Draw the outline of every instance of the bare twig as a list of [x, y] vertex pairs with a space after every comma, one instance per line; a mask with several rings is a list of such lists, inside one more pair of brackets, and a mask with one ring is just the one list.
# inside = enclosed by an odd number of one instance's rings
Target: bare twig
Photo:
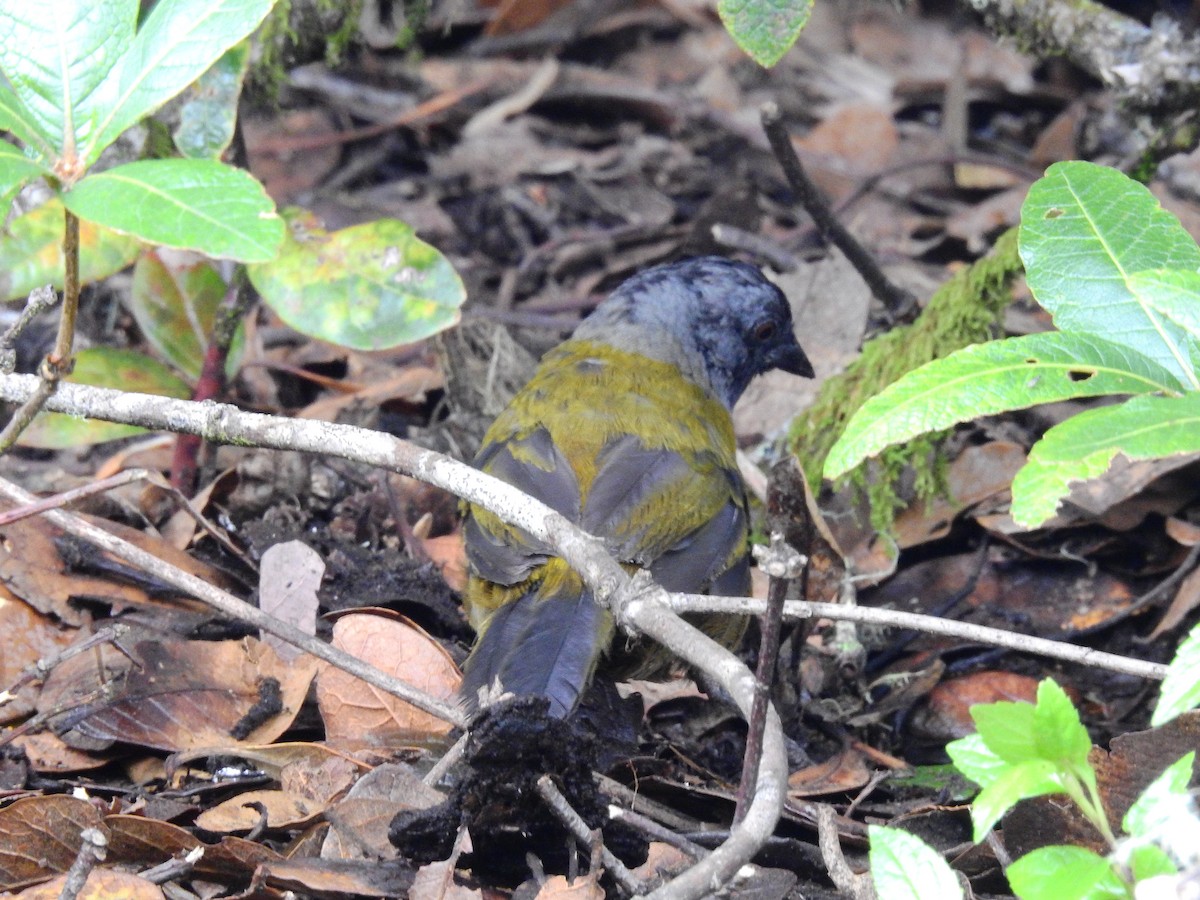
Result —
[[813, 219], [823, 237], [841, 250], [867, 283], [872, 292], [894, 318], [899, 318], [915, 307], [915, 298], [908, 292], [895, 285], [885, 274], [873, 257], [839, 221], [816, 186], [808, 177], [783, 124], [778, 106], [770, 101], [761, 107], [762, 125], [771, 147], [800, 203]]
[[752, 712], [749, 720], [743, 767], [742, 779], [739, 786], [734, 822], [741, 822], [756, 782], [767, 710], [777, 662], [782, 627], [783, 609], [790, 583], [800, 575], [808, 560], [787, 544], [781, 533], [773, 531], [769, 547], [754, 546], [755, 555], [760, 567], [771, 578], [766, 613], [760, 620], [761, 639], [756, 674], [756, 686]]
[[90, 874], [97, 864], [107, 858], [108, 840], [103, 831], [94, 827], [83, 828], [80, 835], [82, 841], [76, 856], [66, 875], [63, 886], [60, 891], [59, 900], [75, 900], [82, 891]]
[[599, 833], [591, 829], [556, 786], [551, 776], [544, 774], [537, 780], [537, 789], [540, 796], [555, 815], [567, 828], [583, 848], [590, 851], [598, 845], [600, 858], [606, 870], [628, 895], [637, 895], [642, 892], [642, 885], [623, 863], [601, 842]]
[[18, 317], [0, 338], [0, 372], [9, 373], [14, 372], [16, 363], [15, 345], [18, 337], [39, 314], [48, 310], [57, 302], [58, 297], [51, 284], [34, 289], [30, 294], [24, 307]]
[[[784, 617], [790, 619], [822, 618], [916, 630], [1004, 648], [1154, 680], [1163, 680], [1167, 666], [1053, 640], [962, 622], [895, 610], [802, 601], [788, 601], [784, 607]], [[671, 607], [680, 614], [711, 613], [762, 615], [766, 610], [767, 602], [751, 598], [723, 597], [693, 594], [673, 594], [669, 600]]]

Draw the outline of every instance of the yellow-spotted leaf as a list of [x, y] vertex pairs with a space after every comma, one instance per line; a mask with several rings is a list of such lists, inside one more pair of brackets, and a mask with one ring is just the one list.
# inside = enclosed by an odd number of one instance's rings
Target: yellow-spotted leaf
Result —
[[267, 304], [289, 325], [308, 336], [360, 350], [380, 350], [420, 340], [456, 324], [466, 293], [460, 278], [441, 253], [417, 237], [410, 225], [397, 220], [381, 219], [329, 233], [310, 221], [293, 214], [289, 234], [278, 256], [270, 262], [249, 266], [250, 279]]
[[[77, 383], [185, 399], [190, 393], [188, 385], [163, 364], [147, 356], [130, 350], [100, 346], [82, 350], [76, 354], [74, 370], [67, 380]], [[134, 426], [75, 417], [63, 414], [43, 412], [38, 415], [21, 437], [20, 444], [43, 449], [57, 449], [94, 444], [142, 433], [144, 429]]]
[[[49, 283], [61, 290], [64, 282], [64, 267], [62, 249], [64, 214], [61, 200], [54, 199], [14, 220], [0, 234], [0, 299], [9, 300], [26, 297], [33, 289]], [[136, 258], [141, 246], [136, 238], [118, 233], [91, 222], [80, 221], [80, 277], [84, 284], [100, 280], [128, 266]]]

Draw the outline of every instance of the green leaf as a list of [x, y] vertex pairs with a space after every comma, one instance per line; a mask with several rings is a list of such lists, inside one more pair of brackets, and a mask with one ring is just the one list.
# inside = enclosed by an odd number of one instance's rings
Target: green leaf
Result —
[[[188, 385], [161, 363], [134, 351], [103, 346], [84, 349], [76, 354], [74, 370], [67, 380], [76, 383], [185, 399], [190, 393]], [[95, 444], [145, 432], [145, 428], [75, 417], [64, 414], [41, 412], [22, 435], [19, 443], [25, 446], [43, 449], [59, 449]]]
[[1195, 384], [1190, 362], [1192, 341], [1187, 331], [1147, 305], [1133, 289], [1130, 278], [1141, 271], [1161, 269], [1200, 269], [1200, 249], [1175, 217], [1163, 209], [1149, 191], [1116, 170], [1083, 162], [1063, 162], [1052, 165], [1044, 177], [1032, 185], [1022, 209], [1019, 243], [1029, 285], [1036, 299], [1051, 313], [1060, 331], [1084, 332], [1116, 340], [1154, 360], [1186, 383]]
[[1005, 873], [1014, 892], [1022, 900], [1114, 900], [1133, 896], [1116, 874], [1108, 861], [1093, 851], [1079, 847], [1058, 845], [1043, 847], [1032, 851], [1011, 864]]
[[1144, 305], [1156, 311], [1176, 325], [1190, 333], [1193, 338], [1200, 339], [1200, 272], [1172, 269], [1160, 269], [1134, 273], [1129, 280], [1131, 289]]
[[[61, 201], [55, 198], [14, 220], [0, 235], [0, 299], [7, 300], [25, 297], [35, 288], [49, 283], [61, 290], [64, 283], [62, 244], [64, 228], [64, 213]], [[80, 224], [80, 276], [83, 283], [92, 283], [120, 271], [135, 260], [142, 246], [137, 240], [83, 220]]]
[[231, 47], [247, 37], [260, 23], [272, 7], [274, 0], [159, 0], [134, 38], [132, 44], [113, 69], [106, 84], [112, 99], [103, 112], [95, 138], [86, 148], [85, 159], [89, 164], [125, 130], [169, 100], [198, 78]]
[[1047, 678], [1039, 682], [1034, 713], [1034, 735], [1038, 754], [1043, 758], [1057, 763], [1061, 768], [1074, 774], [1080, 774], [1092, 770], [1088, 758], [1093, 745], [1075, 707], [1063, 689], [1056, 682]]
[[853, 416], [825, 462], [825, 476], [833, 479], [888, 446], [974, 418], [1070, 398], [1116, 394], [1137, 394], [1161, 391], [1176, 392], [1182, 388], [1178, 379], [1163, 367], [1113, 341], [1089, 335], [1048, 332], [970, 346], [911, 371], [865, 403]]
[[227, 258], [243, 262], [260, 262], [274, 258], [285, 233], [284, 224], [260, 183], [245, 171], [209, 160], [167, 159], [138, 161], [86, 177], [64, 195], [64, 202], [77, 216], [138, 237], [148, 242], [200, 252], [215, 258]]
[[809, 19], [813, 5], [812, 0], [718, 0], [718, 13], [727, 30], [741, 49], [762, 66], [770, 67], [776, 64], [793, 45]]
[[979, 734], [975, 733], [946, 744], [946, 750], [956, 768], [966, 777], [970, 779], [981, 787], [987, 787], [998, 779], [1001, 774], [1011, 765], [990, 749]]
[[28, 157], [17, 147], [6, 141], [0, 140], [0, 213], [6, 214], [13, 198], [21, 187], [28, 182], [40, 176], [49, 174], [48, 170], [38, 162]]
[[1027, 462], [1013, 480], [1011, 516], [1021, 524], [1032, 528], [1053, 516], [1060, 500], [1067, 496], [1072, 482], [1083, 481], [1103, 475], [1119, 452], [1130, 460], [1156, 459], [1172, 455], [1200, 452], [1200, 391], [1177, 397], [1142, 396], [1131, 399], [1119, 406], [1087, 410], [1051, 428], [1031, 450]]
[[249, 59], [249, 41], [243, 41], [225, 53], [218, 61], [184, 92], [180, 112], [180, 123], [173, 134], [175, 145], [184, 156], [194, 158], [219, 159], [232, 140], [241, 90]]
[[1000, 701], [992, 703], [975, 705], [970, 708], [970, 714], [983, 741], [996, 756], [1011, 765], [1027, 761], [1046, 758], [1038, 751], [1038, 740], [1034, 705], [1027, 702]]
[[[158, 354], [194, 381], [199, 378], [210, 339], [216, 312], [227, 291], [227, 284], [209, 260], [171, 252], [168, 260], [163, 253], [148, 251], [139, 258], [134, 270], [128, 306], [142, 332]], [[227, 373], [237, 372], [243, 333], [239, 331], [229, 354]]]
[[1149, 878], [1176, 875], [1179, 871], [1169, 855], [1159, 847], [1152, 845], [1135, 847], [1129, 854], [1129, 863], [1135, 882], [1141, 882]]
[[396, 220], [381, 219], [329, 233], [310, 223], [293, 223], [292, 234], [274, 261], [248, 268], [250, 279], [267, 304], [290, 326], [309, 336], [360, 350], [380, 350], [423, 339], [456, 323], [466, 290], [450, 263], [434, 248], [417, 238], [410, 225]]
[[1195, 812], [1191, 802], [1189, 789], [1196, 753], [1192, 751], [1186, 754], [1171, 765], [1148, 786], [1131, 806], [1122, 821], [1122, 826], [1127, 833], [1136, 837], [1156, 838], [1174, 831], [1195, 831]]
[[47, 142], [47, 137], [41, 134], [32, 115], [7, 84], [0, 80], [0, 130], [10, 132], [40, 155], [41, 161], [49, 163], [58, 155]]
[[1200, 705], [1200, 625], [1196, 625], [1178, 649], [1169, 667], [1161, 688], [1160, 697], [1150, 722], [1155, 727], [1163, 725], [1183, 713]]
[[1021, 800], [1048, 794], [1064, 793], [1061, 771], [1054, 763], [1045, 760], [1033, 759], [1010, 766], [980, 792], [972, 805], [973, 840], [977, 843], [983, 840], [994, 825], [1010, 808]]
[[889, 900], [961, 900], [963, 893], [957, 878], [942, 856], [918, 837], [901, 829], [871, 825], [869, 829], [870, 848], [869, 855], [870, 870], [877, 896]]
[[27, 121], [56, 156], [71, 164], [77, 148], [93, 137], [97, 118], [103, 112], [109, 99], [102, 86], [111, 67], [131, 45], [138, 4], [129, 0], [59, 0], [33, 3], [22, 0], [1, 0], [0, 5], [0, 66], [28, 115]]

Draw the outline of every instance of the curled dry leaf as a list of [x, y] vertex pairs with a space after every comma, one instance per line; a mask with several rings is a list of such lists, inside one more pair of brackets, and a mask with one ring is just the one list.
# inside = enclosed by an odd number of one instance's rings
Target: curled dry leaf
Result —
[[[449, 724], [340, 670], [323, 665], [317, 683], [317, 701], [325, 725], [327, 741], [336, 746], [383, 746], [444, 735], [451, 729]], [[376, 614], [356, 613], [339, 618], [333, 629], [333, 645], [439, 699], [452, 700], [461, 682], [461, 673], [443, 648], [427, 634], [410, 621]]]
[[855, 790], [867, 784], [870, 779], [870, 773], [862, 754], [852, 747], [846, 747], [826, 761], [794, 772], [789, 776], [787, 795], [789, 800], [806, 798]]

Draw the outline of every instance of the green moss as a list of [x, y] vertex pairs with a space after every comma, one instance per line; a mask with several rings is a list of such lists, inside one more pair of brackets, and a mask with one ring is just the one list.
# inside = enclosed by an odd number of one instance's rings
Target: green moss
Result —
[[[802, 461], [810, 484], [819, 485], [826, 455], [852, 415], [871, 397], [909, 371], [963, 347], [995, 337], [1000, 315], [1011, 299], [1011, 281], [1023, 269], [1017, 252], [1017, 228], [1002, 234], [990, 254], [954, 276], [935, 293], [917, 320], [911, 325], [900, 327], [867, 342], [860, 357], [846, 371], [824, 383], [814, 404], [791, 424], [788, 447]], [[918, 498], [929, 499], [944, 490], [944, 462], [936, 451], [941, 435], [925, 435], [901, 447], [891, 447], [870, 464], [870, 478], [862, 466], [849, 476], [852, 482], [866, 490], [871, 503], [873, 524], [885, 531], [902, 505], [894, 488], [905, 467], [912, 466], [916, 474], [915, 486]]]

